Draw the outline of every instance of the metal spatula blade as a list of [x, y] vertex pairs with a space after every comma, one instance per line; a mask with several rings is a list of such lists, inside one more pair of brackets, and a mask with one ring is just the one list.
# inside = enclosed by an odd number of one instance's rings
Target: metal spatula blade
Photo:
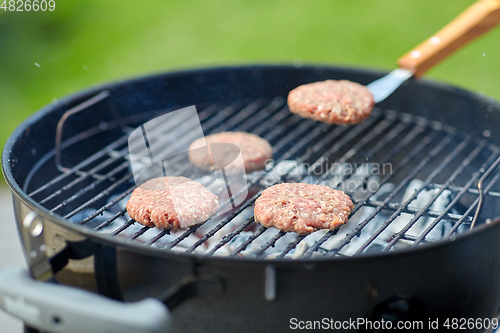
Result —
[[483, 34], [495, 26], [500, 22], [500, 0], [479, 0], [468, 8], [447, 25], [434, 35], [403, 56], [398, 61], [399, 68], [394, 70], [387, 75], [367, 85], [367, 87], [372, 93], [376, 103], [381, 102], [393, 92], [404, 82], [413, 76], [417, 78], [459, 48], [469, 42]]
[[414, 75], [411, 71], [398, 68], [394, 70], [387, 75], [367, 85], [367, 87], [371, 92], [373, 96], [376, 103], [382, 101], [390, 95], [404, 82]]

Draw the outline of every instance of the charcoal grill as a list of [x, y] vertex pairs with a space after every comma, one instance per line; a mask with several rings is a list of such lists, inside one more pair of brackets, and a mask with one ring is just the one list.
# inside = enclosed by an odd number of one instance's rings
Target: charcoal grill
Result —
[[[7, 182], [13, 191], [16, 216], [33, 277], [93, 291], [113, 300], [132, 302], [150, 297], [160, 299], [173, 310], [171, 331], [288, 331], [290, 317], [308, 320], [362, 318], [384, 318], [398, 301], [407, 307], [398, 314], [406, 318], [494, 318], [500, 303], [500, 261], [498, 207], [500, 192], [498, 181], [500, 105], [495, 101], [459, 89], [427, 81], [408, 81], [392, 96], [376, 106], [371, 117], [358, 125], [346, 127], [314, 122], [289, 113], [285, 100], [289, 91], [300, 84], [328, 79], [348, 79], [365, 85], [383, 75], [377, 72], [320, 66], [243, 66], [176, 72], [98, 87], [56, 102], [34, 115], [16, 130], [5, 147], [2, 166]], [[130, 167], [127, 141], [130, 131], [156, 116], [195, 104], [205, 135], [225, 131], [245, 131], [259, 135], [272, 143], [275, 159], [265, 170], [248, 175], [248, 198], [229, 213], [176, 233], [142, 226], [127, 216], [124, 204], [136, 185]], [[254, 222], [251, 207], [264, 188], [276, 183], [295, 181], [330, 184], [351, 194], [355, 207], [348, 224], [334, 231], [321, 231], [305, 236], [266, 228]], [[369, 164], [389, 167], [375, 175], [376, 190], [369, 190], [367, 185], [374, 175], [360, 172]], [[53, 329], [69, 322], [61, 312], [49, 322]], [[168, 155], [170, 147], [150, 146], [155, 153]], [[187, 175], [181, 155], [177, 175]], [[193, 140], [188, 134], [177, 143], [188, 146]], [[408, 190], [416, 180], [420, 180], [414, 192]], [[441, 207], [435, 204], [446, 196], [447, 200]], [[288, 165], [285, 172], [276, 172], [283, 165]], [[423, 193], [428, 197], [417, 205]]]

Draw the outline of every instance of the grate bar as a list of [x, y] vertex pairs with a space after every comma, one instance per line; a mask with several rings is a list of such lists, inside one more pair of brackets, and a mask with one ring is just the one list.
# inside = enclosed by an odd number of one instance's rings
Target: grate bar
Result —
[[32, 197], [37, 194], [71, 175], [73, 173], [102, 157], [109, 153], [109, 152], [114, 150], [118, 147], [126, 143], [128, 139], [128, 135], [125, 135], [91, 156], [78, 164], [72, 168], [70, 168], [70, 171], [63, 173], [31, 192], [28, 196]]
[[[128, 166], [128, 162], [125, 162], [120, 165], [112, 170], [107, 174], [106, 174], [104, 178], [98, 180], [80, 190], [73, 195], [67, 199], [63, 201], [51, 209], [52, 213], [64, 207], [70, 203], [77, 199], [89, 191], [94, 189], [100, 184]], [[65, 216], [67, 218], [74, 216], [77, 212], [88, 206], [88, 204], [80, 209], [76, 211], [76, 210]], [[121, 180], [120, 184], [124, 182]]]
[[[358, 141], [355, 146], [344, 154], [337, 162], [336, 166], [346, 161], [356, 153], [358, 149], [362, 148], [363, 146], [367, 144], [377, 136], [381, 134], [383, 130], [387, 128], [389, 125], [395, 121], [395, 117], [391, 117], [394, 119], [385, 120], [381, 122], [368, 133], [364, 136], [362, 140]], [[328, 150], [327, 153], [323, 154], [322, 157], [311, 165], [308, 169], [307, 175], [324, 161], [325, 157], [326, 156], [338, 150], [345, 144], [351, 140], [345, 137], [335, 145]], [[329, 168], [320, 178], [315, 184], [319, 183], [329, 175], [336, 168]], [[264, 245], [266, 247], [258, 253], [261, 254], [278, 239], [282, 237], [284, 234], [278, 237], [275, 241]], [[356, 136], [364, 130], [364, 128], [358, 128], [355, 134]], [[262, 191], [258, 193], [260, 194]], [[257, 237], [252, 239], [256, 239]]]
[[[107, 150], [108, 147], [112, 146], [113, 148], [105, 154], [103, 154], [98, 158], [105, 156], [107, 153], [110, 157], [106, 160], [105, 160], [87, 172], [84, 172], [83, 175], [64, 186], [59, 190], [50, 195], [41, 201], [42, 204], [55, 197], [61, 194], [65, 191], [80, 183], [80, 182], [93, 175], [113, 162], [125, 156], [129, 152], [127, 147], [124, 148], [116, 154], [112, 154], [112, 152], [116, 152], [116, 148], [127, 143], [128, 141], [129, 133], [119, 139], [120, 145], [110, 145], [104, 149]], [[97, 159], [93, 159], [88, 163], [83, 163], [90, 159], [86, 159], [78, 165], [84, 164], [79, 167], [77, 166], [71, 168], [69, 172], [62, 174], [61, 176], [65, 175], [67, 176], [72, 173], [78, 174], [80, 168], [87, 165], [91, 162], [95, 161]], [[204, 112], [215, 112], [216, 108], [212, 106], [204, 110]], [[98, 178], [99, 183], [108, 178], [109, 177], [104, 177]], [[121, 171], [124, 167], [116, 171], [117, 172]], [[53, 208], [52, 211], [59, 209], [59, 208]], [[181, 120], [186, 117], [184, 117], [179, 120]], [[96, 154], [92, 155], [95, 156]]]
[[[81, 190], [75, 195], [71, 197], [69, 202], [74, 201], [84, 193], [94, 188], [104, 180], [100, 180], [102, 181], [97, 181], [89, 185], [85, 188]], [[98, 201], [94, 198], [89, 201], [83, 204], [66, 216], [70, 217], [87, 207], [96, 201]], [[174, 146], [169, 147], [161, 154], [159, 156], [165, 155], [181, 144], [188, 141], [191, 136], [186, 136], [181, 140]], [[106, 179], [112, 176], [118, 172], [127, 168], [130, 162], [126, 161], [119, 167], [115, 169], [106, 176]], [[132, 179], [133, 175], [132, 173], [128, 173], [118, 182], [121, 184], [128, 180]], [[85, 219], [79, 224], [84, 224], [89, 221], [96, 216], [97, 211], [89, 217]], [[226, 108], [225, 108], [223, 113], [233, 111], [234, 104]], [[127, 194], [131, 192], [135, 187], [134, 185], [131, 189], [127, 190]], [[157, 142], [158, 144], [154, 147], [161, 146], [159, 139]], [[219, 121], [219, 116], [211, 119]], [[102, 193], [98, 195], [99, 199], [103, 197]], [[111, 185], [112, 189], [116, 188], [115, 184]], [[99, 214], [105, 210], [98, 210]], [[69, 198], [64, 204], [65, 206], [68, 202]], [[213, 123], [218, 124], [218, 121]], [[57, 209], [62, 208], [58, 206]], [[124, 149], [126, 152], [127, 148]], [[116, 203], [117, 201], [113, 201]], [[108, 209], [109, 207], [105, 208]]]
[[[31, 197], [37, 194], [71, 175], [76, 173], [82, 168], [99, 159], [109, 154], [116, 149], [121, 146], [127, 143], [129, 135], [128, 133], [110, 144], [87, 158], [73, 167], [68, 169], [69, 171], [62, 173], [50, 181], [46, 183], [37, 189], [31, 192], [29, 195]], [[205, 114], [208, 115], [217, 110], [216, 104], [215, 104], [203, 110], [203, 115], [200, 115], [200, 120]], [[69, 139], [64, 142], [69, 141]], [[62, 145], [64, 145], [63, 141]]]
[[370, 159], [374, 156], [383, 148], [390, 142], [396, 138], [402, 131], [408, 128], [410, 124], [408, 123], [400, 123], [395, 127], [374, 146], [366, 155], [366, 157]]
[[[466, 184], [447, 206], [440, 215], [436, 217], [436, 218], [422, 233], [416, 240], [413, 246], [419, 245], [422, 241], [426, 241], [425, 238], [434, 227], [441, 221], [443, 217], [449, 215], [448, 211], [450, 210], [467, 191], [480, 176], [481, 173], [478, 169], [472, 176]], [[498, 153], [498, 149], [496, 149], [495, 154], [492, 154], [487, 161], [483, 164], [482, 169], [488, 165], [493, 162], [493, 160]], [[465, 217], [469, 221], [467, 222], [472, 222], [472, 217], [468, 216], [468, 214], [464, 214], [457, 220], [459, 220]]]
[[141, 236], [142, 235], [147, 231], [150, 230], [150, 227], [147, 227], [145, 226], [143, 227], [138, 231], [132, 235], [133, 236], [128, 239], [133, 240], [134, 240]]
[[[479, 153], [482, 151], [486, 144], [486, 141], [483, 140], [462, 162], [459, 166], [446, 181], [443, 186], [421, 210], [407, 223], [403, 229], [399, 231], [389, 243], [382, 251], [387, 251], [391, 249], [394, 245], [418, 220], [430, 207], [435, 201], [444, 191], [458, 175], [462, 173], [463, 171]], [[455, 158], [458, 153], [465, 148], [465, 147], [470, 140], [465, 140], [454, 150], [459, 152], [457, 152], [454, 157], [452, 153], [447, 160], [443, 161], [442, 166], [440, 170], [436, 169], [437, 173], [442, 171], [445, 166], [450, 163], [453, 158]], [[419, 192], [427, 186], [425, 182]], [[462, 149], [459, 150], [460, 145], [463, 145]], [[430, 180], [426, 183], [430, 183]], [[431, 174], [429, 178], [433, 175]]]
[[[226, 108], [216, 117], [212, 118], [210, 122], [203, 124], [207, 132], [218, 132], [221, 130], [231, 130], [240, 123], [244, 122], [244, 126], [240, 129], [249, 131], [253, 129], [257, 124], [251, 121], [245, 121], [248, 117], [253, 116], [258, 119], [264, 119], [272, 115], [274, 119], [279, 119], [284, 116], [285, 118], [289, 116], [289, 113], [282, 108], [280, 111], [279, 107], [283, 104], [282, 98], [275, 98], [266, 106], [255, 113], [256, 108], [263, 103], [252, 103], [238, 112], [234, 112], [234, 106], [230, 109]], [[186, 142], [195, 138], [191, 136], [185, 136], [179, 143]], [[182, 155], [174, 157], [171, 161], [172, 163], [180, 161], [182, 159]], [[229, 121], [226, 123], [220, 123], [225, 118], [218, 119], [224, 115]], [[179, 175], [189, 167], [186, 165], [183, 169], [177, 171]], [[263, 114], [263, 118], [258, 117]], [[277, 118], [276, 115], [280, 116]]]
[[122, 216], [126, 213], [126, 209], [124, 209], [119, 212], [114, 214], [113, 216], [96, 227], [94, 228], [97, 230], [101, 230], [106, 227], [110, 225], [113, 221]]
[[[335, 168], [331, 168], [315, 183], [318, 184], [337, 168], [342, 163], [346, 162], [350, 158], [355, 155], [358, 151], [360, 149], [373, 140], [379, 135], [382, 134], [385, 129], [396, 120], [396, 117], [391, 117], [390, 121], [386, 120], [380, 123], [371, 131], [367, 134], [350, 150], [343, 156], [339, 159], [337, 165], [334, 164]], [[351, 172], [347, 174], [344, 174], [341, 180], [336, 187], [338, 188], [346, 179], [356, 172], [358, 168], [357, 164], [355, 168], [350, 170]], [[281, 235], [278, 234], [276, 240], [273, 239], [268, 242], [259, 254], [262, 255], [267, 248], [272, 245], [280, 238], [285, 234]], [[283, 256], [292, 249], [287, 247], [281, 255]], [[393, 132], [391, 131], [386, 134], [385, 138], [389, 134], [393, 134]], [[362, 160], [363, 155], [357, 160]], [[300, 239], [300, 236], [296, 237]], [[377, 151], [372, 151], [375, 153]], [[300, 242], [300, 240], [296, 243]], [[305, 236], [301, 237], [304, 238]]]
[[151, 245], [153, 244], [160, 239], [166, 235], [170, 235], [171, 231], [167, 229], [168, 230], [163, 230], [157, 235], [148, 242], [147, 245]]
[[[89, 174], [92, 175], [99, 170], [105, 167], [111, 162], [126, 155], [130, 147], [126, 147], [114, 156], [110, 154], [111, 158], [103, 162], [99, 165], [93, 168], [93, 169], [71, 183], [63, 187], [63, 190], [67, 190], [80, 182], [89, 176]], [[222, 114], [210, 119], [215, 125], [219, 124], [219, 118], [229, 113], [231, 113], [241, 104], [233, 104], [223, 109]], [[200, 121], [202, 121], [217, 112], [217, 108], [213, 105], [202, 111], [199, 115]], [[91, 184], [87, 191], [79, 193], [80, 195], [92, 189], [97, 185], [112, 176], [107, 175], [107, 176], [100, 178], [97, 183]], [[176, 147], [188, 141], [191, 136], [188, 135], [178, 142], [176, 143]], [[248, 109], [243, 109], [245, 112], [245, 116], [250, 116], [254, 109], [249, 107]], [[170, 127], [164, 128], [160, 128], [161, 132], [175, 126], [176, 122], [174, 122]], [[116, 173], [128, 167], [128, 164], [116, 170]], [[154, 149], [162, 146], [159, 140]], [[179, 121], [187, 117], [180, 114], [178, 118], [180, 117]], [[50, 195], [50, 199], [61, 193], [61, 192]], [[256, 102], [250, 104], [250, 106], [255, 107]], [[152, 128], [153, 134], [155, 133], [155, 128]], [[171, 151], [175, 147], [169, 147]], [[52, 210], [54, 211], [62, 207], [57, 208]], [[128, 138], [128, 134], [123, 138]], [[78, 196], [72, 199], [72, 200], [76, 199]], [[47, 198], [43, 200], [47, 201]], [[149, 148], [148, 151], [150, 153]]]
[[[52, 199], [53, 199], [74, 186], [78, 184], [93, 174], [97, 173], [100, 170], [110, 165], [121, 157], [115, 156], [104, 161], [98, 165], [71, 182], [60, 189], [51, 194], [38, 203], [43, 204], [47, 202]], [[75, 173], [77, 172], [76, 170]]]
[[261, 121], [265, 119], [264, 117], [260, 118], [260, 114], [263, 114], [265, 116], [270, 117], [277, 111], [281, 108], [282, 110], [284, 102], [283, 98], [279, 97], [274, 99], [270, 102], [266, 106], [261, 99], [258, 104], [257, 102], [252, 103], [240, 111], [235, 114], [229, 119], [223, 123], [217, 122], [218, 126], [212, 129], [211, 131], [216, 133], [222, 131], [226, 131], [234, 128], [238, 125], [244, 122], [246, 128], [250, 129], [258, 126]]
[[[262, 189], [243, 205], [233, 212], [206, 234], [198, 241], [194, 245], [189, 248], [187, 252], [191, 252], [213, 235], [233, 219], [237, 215], [241, 213], [246, 208], [253, 204], [253, 202], [261, 195]], [[309, 126], [303, 129], [303, 131], [299, 133], [291, 131], [286, 136], [281, 139], [279, 144], [275, 146], [275, 150], [279, 151], [292, 139], [307, 131], [311, 127], [316, 124], [312, 122], [308, 122]], [[280, 157], [279, 161], [285, 160], [292, 155], [308, 142], [313, 139], [305, 135], [302, 140], [302, 144], [300, 142]], [[247, 188], [265, 177], [265, 174], [250, 182]], [[200, 224], [185, 232], [188, 233], [192, 233], [203, 224]], [[324, 125], [322, 125], [312, 132], [322, 133]], [[229, 202], [227, 199], [219, 208], [224, 208]], [[239, 196], [244, 192], [241, 190], [234, 196]], [[275, 135], [278, 136], [281, 132], [275, 131]], [[276, 164], [271, 171], [278, 165]]]
[[[322, 145], [332, 141], [346, 131], [348, 129], [345, 127], [337, 127], [328, 134], [316, 145], [312, 149], [307, 151], [305, 155], [304, 155], [298, 159], [299, 163], [306, 160], [308, 158], [313, 154], [318, 152], [322, 147]], [[196, 229], [192, 231], [190, 229], [171, 243], [167, 248], [170, 249], [177, 245], [181, 241], [189, 235], [189, 234], [194, 232], [197, 228], [197, 226], [193, 226], [192, 229]], [[262, 179], [261, 177], [253, 182], [251, 182], [250, 186], [256, 183]], [[287, 154], [291, 156], [291, 153], [284, 153]], [[155, 240], [156, 242], [159, 238]], [[297, 147], [297, 145], [293, 147]], [[283, 158], [286, 159], [287, 157]]]
[[[165, 249], [171, 249], [183, 240], [193, 233], [200, 227], [204, 224], [210, 220], [208, 220], [203, 223], [192, 226], [181, 235], [169, 244]], [[295, 126], [297, 122], [294, 122], [295, 118], [286, 117], [282, 120], [286, 120], [289, 122], [293, 122], [286, 127]], [[265, 176], [263, 175], [257, 178], [250, 182], [247, 188], [261, 180]], [[160, 234], [153, 238], [150, 242], [150, 244], [153, 244], [166, 234]], [[279, 143], [273, 147], [276, 150], [280, 150], [285, 145], [281, 144], [282, 139], [280, 139]], [[227, 201], [220, 205], [219, 209], [223, 208], [229, 204], [229, 199]], [[238, 196], [242, 194], [245, 189], [243, 189], [239, 191], [233, 196]], [[278, 136], [277, 132], [272, 132], [273, 137]], [[269, 126], [275, 122], [270, 121], [266, 124]], [[265, 127], [261, 130], [265, 131]], [[295, 132], [291, 131], [290, 134]], [[280, 116], [277, 113], [276, 116]], [[310, 123], [310, 127], [311, 125], [314, 123]], [[269, 137], [266, 138], [269, 139]]]
[[[324, 173], [316, 183], [317, 184], [326, 179], [329, 175], [334, 173], [339, 167], [342, 164], [358, 153], [358, 150], [364, 147], [384, 131], [396, 119], [392, 119], [391, 121], [386, 120], [380, 123], [371, 131], [367, 134], [359, 141], [347, 152], [331, 167]], [[357, 165], [356, 168], [349, 173], [344, 175], [339, 183], [340, 184], [354, 173], [358, 169]]]
[[[393, 197], [411, 181], [418, 172], [425, 167], [430, 160], [438, 155], [451, 141], [451, 135], [448, 135], [443, 139], [441, 143], [436, 146], [419, 164], [400, 184], [388, 197]], [[401, 212], [402, 208], [400, 207], [389, 219], [380, 226], [377, 230], [361, 247], [355, 254], [359, 254], [385, 229]], [[465, 144], [454, 150], [441, 164], [431, 175], [433, 177], [428, 177], [424, 183], [428, 183], [437, 175], [437, 171], [439, 170], [451, 161], [450, 155], [456, 156], [459, 152], [465, 148]], [[407, 206], [412, 201], [413, 201], [421, 190], [414, 193], [402, 206]], [[332, 251], [332, 255], [341, 250], [340, 249], [347, 243]], [[365, 220], [370, 221], [375, 216], [369, 215], [371, 216]]]
[[[470, 205], [466, 212], [464, 214], [463, 218], [458, 221], [457, 222], [445, 236], [444, 239], [446, 240], [450, 238], [462, 224], [464, 221], [466, 216], [467, 216], [471, 213], [473, 209], [475, 209], [479, 202], [479, 197], [472, 203], [474, 204]], [[497, 182], [500, 177], [500, 173], [497, 173], [492, 179], [484, 191], [486, 193], [490, 190], [493, 185]]]
[[[133, 186], [123, 192], [114, 199], [105, 205], [100, 208], [95, 212], [84, 219], [77, 224], [83, 225], [85, 224], [97, 216], [113, 206], [128, 195], [129, 194], [135, 189], [135, 186]], [[84, 207], [79, 210], [86, 208]]]
[[218, 243], [206, 254], [208, 255], [212, 255], [220, 248], [226, 244], [233, 239], [236, 235], [240, 234], [243, 230], [249, 227], [254, 221], [254, 217], [252, 216], [251, 216], [242, 224], [232, 232], [224, 236], [219, 243]]
[[286, 232], [280, 230], [280, 231], [267, 242], [262, 246], [256, 254], [256, 257], [262, 257], [267, 249], [272, 246], [274, 246], [277, 241], [281, 238], [286, 235]]
[[[378, 142], [373, 149], [372, 149], [366, 154], [366, 158], [368, 159], [374, 156], [386, 145], [393, 140], [404, 130], [410, 125], [409, 121], [400, 123], [390, 131], [382, 138]], [[285, 257], [287, 253], [297, 246], [307, 235], [298, 235], [285, 249], [278, 257], [280, 259]], [[412, 135], [412, 133], [420, 133], [422, 129], [417, 127], [412, 131], [411, 131], [409, 135]], [[364, 156], [360, 156], [358, 160], [362, 160]], [[357, 166], [355, 171], [354, 169], [353, 172], [354, 174], [358, 168]], [[414, 130], [418, 128], [418, 132]], [[362, 180], [365, 181], [366, 177]], [[358, 189], [356, 187], [355, 191]], [[365, 201], [365, 205], [367, 204]]]
[[[416, 242], [417, 238], [418, 237], [409, 234], [405, 234], [400, 237], [402, 238], [400, 239], [409, 241], [413, 242]], [[432, 241], [428, 240], [424, 240], [425, 243], [432, 243]], [[412, 247], [414, 245], [413, 243]]]
[[[382, 185], [389, 181], [392, 177], [404, 167], [422, 150], [426, 147], [438, 136], [439, 132], [437, 131], [433, 131], [422, 140], [420, 141], [418, 145], [413, 148], [408, 155], [406, 155], [400, 163], [394, 170], [393, 174], [389, 174], [381, 181], [380, 185]], [[422, 129], [417, 126], [414, 131], [410, 132], [405, 139], [388, 154], [390, 156], [394, 156], [408, 144], [409, 144], [411, 140], [419, 134]], [[311, 247], [306, 252], [302, 257], [311, 257], [314, 252], [318, 250], [321, 245], [329, 238], [337, 233], [339, 229], [334, 230], [336, 231], [330, 231], [321, 238], [315, 242], [315, 244]], [[345, 239], [346, 243], [353, 237], [360, 232], [363, 227], [369, 222], [369, 220], [365, 220], [356, 227], [357, 228], [346, 237], [350, 239]], [[393, 195], [384, 200], [383, 205], [376, 208], [376, 210], [371, 214], [373, 215], [370, 219], [374, 217], [383, 207], [386, 204], [396, 195], [393, 191]], [[351, 216], [355, 214], [364, 204], [360, 203], [355, 206]], [[400, 187], [406, 186], [406, 184], [400, 184]]]
[[231, 254], [229, 256], [230, 258], [234, 258], [235, 257], [241, 252], [245, 250], [247, 246], [257, 238], [263, 233], [267, 230], [267, 228], [261, 225], [260, 225], [256, 232], [251, 236], [243, 243]]
[[[76, 200], [89, 191], [94, 189], [100, 184], [106, 180], [110, 180], [113, 176], [124, 170], [128, 169], [130, 162], [126, 161], [114, 169], [109, 172], [103, 179], [99, 179], [88, 185], [84, 188], [80, 190], [72, 196], [61, 203], [52, 209], [52, 211], [56, 211], [71, 202]], [[133, 177], [133, 173], [127, 173], [127, 174], [114, 184], [113, 184], [95, 197], [86, 202], [70, 213], [65, 216], [65, 218], [69, 218], [98, 200], [109, 194], [108, 192], [127, 181], [131, 180]], [[162, 154], [165, 154], [178, 146], [178, 145], [171, 146]], [[180, 145], [181, 141], [178, 142]]]
[[288, 244], [284, 251], [283, 250], [277, 258], [278, 259], [282, 259], [306, 237], [306, 235], [298, 235], [293, 241]]
[[259, 197], [261, 192], [257, 192], [252, 198], [239, 207], [233, 212], [228, 215], [224, 220], [219, 223], [212, 229], [208, 232], [190, 247], [186, 251], [186, 253], [190, 253], [194, 251], [197, 247], [213, 236], [216, 232], [220, 230], [245, 209], [252, 205], [255, 200]]
[[[65, 218], [69, 218], [98, 200], [110, 194], [110, 192], [120, 185], [127, 181], [131, 180], [133, 177], [133, 173], [128, 173], [118, 181], [113, 184], [100, 193], [96, 196], [90, 200], [81, 205], [70, 213], [65, 216]], [[99, 209], [94, 213], [80, 222], [78, 223], [83, 225], [101, 213], [105, 210], [111, 207], [135, 189], [136, 186], [134, 185], [112, 201]], [[126, 161], [107, 175], [107, 178], [112, 176], [123, 169], [128, 168], [129, 163], [130, 162]], [[83, 193], [95, 188], [97, 181], [78, 192], [77, 194]], [[172, 146], [163, 153], [163, 156], [167, 152], [171, 152], [173, 148], [177, 148], [177, 144], [176, 146]], [[75, 200], [81, 195], [77, 195], [70, 197], [71, 201]], [[69, 199], [64, 202], [64, 206], [68, 203]]]
[[[291, 131], [291, 128], [297, 125], [297, 118], [287, 116], [283, 118], [281, 112], [275, 115], [281, 117], [281, 119], [277, 118], [276, 120], [285, 120], [286, 125], [285, 129], [289, 129], [289, 135], [300, 135], [302, 132], [298, 132]], [[179, 240], [177, 239], [169, 245], [169, 249], [172, 244], [176, 245], [181, 241], [186, 238], [191, 234], [195, 232], [198, 228], [209, 220], [208, 220], [203, 223], [195, 225], [189, 229], [181, 235]], [[287, 143], [287, 137], [281, 138], [278, 144], [274, 146], [274, 149], [278, 151], [285, 146], [284, 145], [283, 142]], [[278, 136], [281, 132], [276, 131], [269, 133], [267, 139], [272, 140], [270, 137], [274, 138]], [[220, 205], [219, 209], [225, 208], [230, 202], [230, 200], [228, 200]], [[307, 130], [315, 124], [312, 122], [308, 122], [306, 127], [302, 130]], [[161, 238], [160, 234], [150, 243], [153, 244]], [[264, 176], [262, 176], [250, 183], [253, 184], [260, 180]], [[237, 196], [241, 195], [245, 189], [243, 189], [234, 195]], [[267, 124], [268, 126], [272, 126], [273, 122], [269, 121]], [[260, 128], [265, 131], [265, 127]], [[280, 111], [286, 110], [285, 108]], [[289, 115], [289, 112], [286, 113]]]
[[129, 219], [128, 221], [119, 228], [112, 233], [113, 236], [115, 236], [122, 232], [122, 231], [126, 229], [130, 226], [134, 224], [136, 222], [132, 219]]
[[[180, 139], [174, 143], [174, 145], [170, 146], [165, 150], [162, 148], [166, 145], [161, 140], [164, 136], [161, 134], [151, 136], [158, 139], [155, 148], [159, 151], [154, 151], [158, 157], [168, 158], [167, 152], [170, 153], [173, 151], [175, 151], [174, 148], [179, 148], [193, 140], [197, 138], [192, 132], [189, 132]], [[235, 110], [243, 103], [234, 103], [222, 109], [222, 111], [208, 120], [204, 125], [208, 130], [213, 129], [214, 126], [220, 125], [220, 121], [226, 117], [231, 120], [231, 115], [236, 115]], [[180, 154], [171, 159], [171, 163], [177, 162], [181, 160], [183, 156]], [[247, 112], [252, 111], [252, 108], [247, 109], [245, 108], [241, 110]], [[155, 161], [151, 160], [151, 165], [153, 165]], [[150, 153], [150, 157], [152, 156]]]
[[[253, 204], [255, 200], [259, 197], [263, 190], [261, 190], [256, 194], [242, 206], [223, 220], [207, 233], [198, 241], [185, 252], [191, 252], [195, 249], [201, 244], [211, 237], [219, 230], [228, 223], [238, 214], [244, 209]], [[368, 128], [377, 118], [371, 118], [371, 121], [366, 121], [362, 124], [365, 126], [359, 126], [352, 131], [340, 140], [337, 144], [332, 147], [332, 151], [336, 151], [347, 142], [351, 140], [366, 128]], [[281, 157], [280, 160], [287, 159], [286, 154], [291, 156], [294, 152], [294, 148], [296, 151], [300, 147], [299, 144], [295, 146]], [[302, 144], [306, 143], [314, 138], [306, 137], [307, 141], [301, 140]], [[320, 127], [314, 131], [321, 133], [323, 129]], [[285, 137], [282, 142], [288, 142], [291, 140], [284, 140], [288, 137]], [[295, 133], [289, 133], [287, 136], [290, 136]], [[289, 170], [287, 174], [293, 169]], [[303, 160], [300, 157], [299, 160]]]
[[[130, 173], [123, 177], [102, 191], [91, 199], [87, 201], [76, 209], [64, 216], [64, 218], [69, 218], [73, 216], [80, 211], [101, 199], [102, 199], [110, 195], [113, 190], [131, 179], [133, 175]], [[92, 218], [98, 215], [104, 211], [104, 210], [110, 208], [111, 206], [106, 205], [102, 208], [107, 207], [99, 212], [99, 210], [94, 213]], [[63, 202], [62, 205], [66, 205], [69, 201], [69, 199]], [[76, 200], [76, 197], [71, 197], [72, 201]], [[82, 221], [78, 224], [84, 224]], [[127, 194], [127, 191], [123, 192]], [[86, 188], [82, 189], [85, 190]], [[117, 202], [119, 201], [114, 201]]]
[[[447, 189], [448, 189], [454, 192], [460, 192], [462, 191], [464, 187], [450, 185]], [[467, 193], [479, 195], [479, 191], [475, 188], [469, 188], [465, 190]], [[490, 191], [487, 195], [491, 196], [492, 197], [499, 198], [500, 196], [500, 192]], [[444, 185], [438, 184], [430, 184], [429, 183], [428, 188], [440, 188]]]
[[[358, 150], [373, 140], [377, 136], [381, 134], [395, 119], [392, 119], [392, 121], [385, 120], [379, 124], [367, 134], [363, 138], [362, 140], [358, 141], [356, 145], [342, 156], [334, 166], [333, 168], [331, 167], [324, 173], [316, 183], [317, 184], [324, 180], [327, 176], [335, 171], [341, 163], [344, 163], [350, 158], [356, 154]], [[287, 233], [281, 231], [277, 234], [262, 247], [257, 254], [257, 257], [264, 255], [265, 251], [276, 243], [276, 241], [283, 237]], [[354, 173], [357, 168], [356, 166], [355, 170], [351, 170], [350, 174], [343, 175], [341, 182], [339, 184], [342, 182], [348, 177]], [[314, 165], [318, 165], [316, 161], [312, 167], [314, 171]]]
[[[389, 203], [385, 205], [384, 209], [395, 211], [401, 208], [403, 213], [416, 214], [422, 210], [419, 208], [415, 208], [409, 205], [405, 207], [400, 203]], [[383, 202], [378, 200], [370, 199], [362, 203], [366, 206], [375, 208], [383, 204]], [[442, 212], [432, 210], [428, 210], [423, 212], [424, 216], [436, 218], [440, 216]], [[460, 214], [446, 213], [442, 216], [450, 220], [459, 220], [463, 216]], [[469, 219], [472, 221], [472, 218]]]
[[[253, 114], [254, 118], [259, 118], [260, 113], [264, 113], [266, 116], [268, 113], [271, 115], [277, 110], [280, 105], [280, 99], [276, 98], [271, 104], [262, 109], [258, 112]], [[223, 129], [229, 130], [235, 128], [232, 126], [226, 127], [225, 124], [221, 124], [218, 122], [214, 124], [219, 126], [215, 128], [212, 126], [207, 128], [212, 132], [217, 132]], [[280, 117], [274, 117], [271, 119], [277, 119], [286, 118], [290, 116], [289, 112], [285, 112], [286, 110], [282, 108], [274, 115]], [[254, 122], [246, 122], [242, 128], [242, 129], [247, 130], [253, 130]], [[245, 118], [251, 115], [247, 113], [253, 110], [255, 106], [251, 108], [247, 108], [243, 109]], [[172, 163], [180, 161], [182, 159], [182, 155], [178, 155], [171, 160]], [[182, 174], [182, 172], [190, 168], [186, 165], [185, 167], [177, 171], [177, 175]], [[241, 117], [234, 116], [236, 117], [229, 118], [229, 120], [237, 118], [242, 121]], [[265, 130], [266, 126], [262, 126], [261, 130]], [[234, 114], [236, 115], [240, 114], [242, 112], [239, 112]], [[272, 125], [267, 124], [267, 128]], [[184, 142], [187, 140], [184, 138]], [[237, 124], [237, 122], [232, 122], [235, 123]]]

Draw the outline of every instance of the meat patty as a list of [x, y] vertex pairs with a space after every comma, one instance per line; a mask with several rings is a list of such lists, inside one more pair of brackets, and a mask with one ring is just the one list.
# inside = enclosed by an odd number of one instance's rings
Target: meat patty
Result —
[[[188, 154], [191, 162], [196, 166], [205, 170], [209, 170], [212, 165], [219, 165], [225, 168], [225, 171], [230, 174], [237, 172], [238, 163], [231, 163], [237, 155], [233, 153], [232, 145], [210, 145], [216, 143], [227, 143], [236, 145], [240, 148], [243, 160], [245, 170], [247, 173], [264, 168], [267, 160], [272, 159], [272, 148], [268, 141], [256, 135], [244, 132], [222, 132], [207, 136], [196, 140], [190, 145]], [[209, 144], [210, 149], [204, 149], [200, 147], [205, 147], [205, 142]]]
[[313, 185], [305, 183], [283, 183], [266, 188], [255, 202], [254, 215], [255, 221], [266, 227], [274, 227], [283, 231], [290, 232], [295, 232], [302, 235], [306, 235], [311, 233], [320, 229], [328, 229], [333, 230], [347, 222], [349, 215], [355, 207], [347, 194], [343, 192], [321, 185]]
[[291, 91], [288, 96], [288, 104], [290, 111], [304, 117], [331, 124], [336, 124], [345, 125], [356, 124], [364, 120], [371, 114], [372, 108], [375, 103], [372, 93], [363, 85], [353, 82], [345, 80], [325, 80], [327, 81], [316, 82], [299, 86]]
[[217, 212], [219, 206], [217, 196], [208, 191], [204, 186], [199, 183], [184, 177], [162, 177], [148, 180], [133, 191], [129, 200], [126, 206], [127, 211], [130, 217], [144, 226], [175, 230], [191, 226], [205, 221], [211, 216]]

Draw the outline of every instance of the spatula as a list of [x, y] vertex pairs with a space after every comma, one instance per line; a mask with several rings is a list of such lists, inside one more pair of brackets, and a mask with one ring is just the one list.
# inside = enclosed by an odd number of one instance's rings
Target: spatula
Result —
[[398, 88], [400, 85], [411, 77], [419, 78], [423, 74], [446, 57], [462, 46], [481, 35], [495, 26], [500, 22], [500, 0], [481, 0], [474, 3], [451, 22], [434, 35], [420, 44], [400, 58], [398, 62], [399, 67], [383, 77], [366, 86], [372, 93], [376, 103], [382, 101]]

